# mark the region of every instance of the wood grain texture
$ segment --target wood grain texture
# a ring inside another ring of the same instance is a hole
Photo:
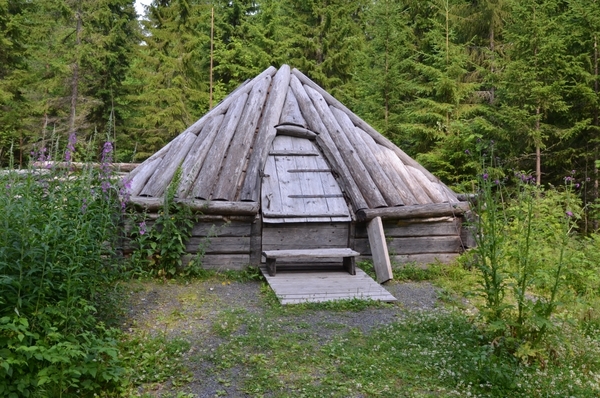
[[[393,183],[383,169],[381,164],[371,150],[369,145],[364,142],[360,133],[356,128],[347,115],[336,107],[330,107],[331,112],[339,124],[359,158],[382,195],[386,202],[387,206],[399,206],[404,205],[404,201],[395,187]]]
[[[381,284],[393,279],[393,275],[386,240],[382,220],[379,216],[367,222],[368,239],[375,272],[377,278],[377,282]]]
[[[280,118],[290,80],[290,67],[284,64],[277,72],[273,79],[269,95],[264,110],[260,126],[248,164],[246,175],[241,191],[240,200],[245,201],[259,201],[261,179],[259,174],[264,168],[268,155],[269,148],[272,141],[276,134],[275,126],[279,123]]]
[[[286,135],[303,138],[312,139],[312,140],[316,139],[317,135],[316,133],[304,127],[286,124],[282,124],[277,126],[276,125],[277,135]]]
[[[325,271],[311,271],[297,272],[280,270],[277,276],[273,277],[269,276],[266,268],[261,267],[261,271],[281,303],[285,305],[309,302],[321,302],[348,299],[368,299],[389,302],[396,301],[395,297],[372,279],[362,270],[356,268],[356,275],[351,275],[341,270],[337,272]]]
[[[136,174],[131,173],[126,177],[130,179],[130,184],[129,194],[133,196],[138,196],[162,160],[161,156],[153,159],[149,159],[136,168]]]
[[[388,159],[391,165],[398,175],[404,181],[405,185],[410,191],[418,204],[423,205],[432,203],[430,198],[404,163],[398,158],[394,152],[385,147],[381,147],[382,152]]]
[[[193,211],[205,214],[232,215],[247,216],[253,216],[257,214],[259,210],[259,204],[254,202],[228,202],[208,201],[184,199],[176,199],[175,202],[186,204]],[[163,198],[152,198],[136,196],[130,198],[130,203],[142,210],[151,212],[161,209],[163,205]]]
[[[391,238],[387,243],[388,249],[390,256],[396,255],[409,254],[442,253],[460,253],[462,249],[461,241],[459,236],[430,236],[424,237]],[[371,255],[371,250],[368,239],[360,238],[355,239],[355,245],[354,249],[365,255]]]
[[[245,93],[249,93],[257,81],[261,81],[265,76],[273,76],[277,70],[275,67],[271,66],[253,79],[245,81],[220,102],[211,110],[196,122],[183,132],[190,132],[197,135],[201,130],[206,119],[221,114],[226,113],[229,107],[237,98],[237,96]]]
[[[214,200],[235,200],[240,181],[243,175],[242,171],[247,161],[251,148],[251,144],[254,138],[260,116],[263,112],[263,108],[271,81],[271,76],[266,76],[260,81],[256,82],[250,94],[230,145],[218,180],[212,196]]]
[[[349,248],[321,248],[317,249],[300,249],[292,250],[294,249],[284,250],[264,250],[262,253],[264,257],[269,258],[281,259],[288,258],[301,258],[305,259],[335,257],[355,257],[360,255],[360,253]]]
[[[299,107],[298,103],[294,94],[291,90],[287,90],[285,102],[282,110],[281,115],[279,122],[281,124],[286,124],[306,127],[306,122],[303,117]]]
[[[224,118],[224,114],[219,114],[207,120],[201,132],[199,133],[182,165],[182,177],[177,192],[177,196],[181,198],[187,198],[190,190],[194,183],[210,149],[220,128],[222,122]]]
[[[359,189],[370,208],[375,208],[388,206],[385,201],[379,190],[355,150],[350,143],[347,137],[348,133],[344,131],[335,118],[321,94],[306,85],[304,88],[311,99],[328,132],[336,146]]]
[[[410,205],[419,204],[419,203],[410,190],[403,179],[398,173],[393,165],[389,155],[385,152],[385,148],[376,143],[371,136],[370,136],[360,128],[355,128],[355,130],[361,137],[364,143],[369,147],[374,158],[378,164],[380,164],[390,180],[395,190],[397,191],[405,205]]]
[[[450,220],[433,222],[413,222],[409,223],[395,222],[391,220],[383,223],[383,227],[387,238],[400,237],[438,236],[446,236],[450,235],[455,236],[459,236],[461,229],[461,220],[458,218],[451,218]],[[367,229],[365,224],[363,223],[357,225],[356,234],[357,237],[364,238],[368,237]]]
[[[338,247],[346,247],[348,242],[349,223],[291,223],[289,224],[263,225],[262,238],[262,244],[263,250],[290,249],[325,248]]]
[[[192,237],[186,244],[186,253],[197,253],[201,247],[207,254],[250,254],[250,237],[222,237],[218,236],[209,238],[201,237]]]
[[[447,216],[457,216],[461,215],[470,208],[469,204],[466,202],[451,203],[453,204],[448,203],[398,207],[393,208],[371,209],[366,209],[360,210],[357,214],[359,221],[366,221],[376,217],[381,217],[384,219],[420,218],[425,218]]]
[[[353,205],[355,210],[368,207],[367,203],[342,158],[340,154],[328,133],[310,98],[297,78],[292,76],[290,82],[290,87],[294,92],[303,115],[307,122],[310,129],[318,134],[317,141],[327,160],[333,170],[336,170],[340,177],[337,179],[341,188],[349,197]]]
[[[155,171],[146,184],[144,188],[140,193],[139,196],[159,197],[163,195],[167,187],[171,182],[178,168],[189,151],[196,137],[193,133],[186,133],[179,136],[170,149],[164,156],[162,162],[156,166]]]
[[[220,127],[213,143],[207,155],[193,187],[193,197],[206,200],[211,199],[211,195],[214,186],[220,175],[221,166],[224,160],[224,155],[229,145],[241,117],[244,106],[249,94],[243,93],[237,97],[235,101],[228,110]]]
[[[216,222],[205,222],[197,223],[193,226],[192,233],[192,237],[204,237],[208,236],[229,237],[247,237],[251,235],[252,223],[236,222],[214,221]]]

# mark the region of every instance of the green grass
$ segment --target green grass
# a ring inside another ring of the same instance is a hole
[[[280,306],[267,286],[261,288],[258,311],[235,305],[213,305],[199,299],[203,292],[191,298],[189,291],[205,292],[207,285],[223,284],[223,279],[216,276],[212,279],[188,281],[188,290],[182,293],[181,305],[209,306],[213,317],[207,332],[220,341],[217,348],[203,349],[201,340],[163,335],[153,338],[146,336],[129,338],[128,347],[139,346],[139,352],[129,354],[133,373],[147,378],[132,379],[133,384],[144,386],[147,396],[192,397],[188,382],[202,383],[203,378],[210,377],[219,382],[218,396],[234,396],[244,394],[254,397],[376,397],[380,396],[407,397],[547,397],[556,396],[595,397],[600,395],[600,336],[593,320],[588,323],[589,329],[586,333],[577,321],[557,319],[561,324],[560,331],[547,341],[547,346],[552,348],[535,359],[522,360],[500,348],[499,342],[488,340],[473,316],[458,306],[426,312],[403,312],[404,316],[389,324],[363,331],[343,324],[344,317],[391,306],[352,300],[331,304]],[[431,271],[432,282],[444,286],[450,296],[466,291],[469,284],[459,284],[458,279],[469,279],[467,270],[440,267]],[[190,346],[198,349],[192,356],[182,355]],[[192,373],[196,368],[204,369],[204,374]],[[165,315],[164,322],[179,322],[170,318]]]

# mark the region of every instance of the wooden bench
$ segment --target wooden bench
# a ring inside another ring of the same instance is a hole
[[[356,275],[355,266],[355,257],[361,254],[349,248],[331,248],[327,249],[308,249],[286,250],[275,250],[263,251],[262,254],[266,259],[266,264],[267,270],[270,276],[276,276],[276,260],[279,259],[291,259],[289,258],[300,259],[329,258],[336,257],[343,258],[343,268],[352,275]]]

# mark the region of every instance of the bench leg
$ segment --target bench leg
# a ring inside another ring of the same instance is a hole
[[[276,274],[276,259],[271,258],[267,258],[266,260],[266,264],[267,270],[270,276],[275,276]]]
[[[346,271],[350,274],[352,275],[356,275],[355,266],[355,258],[353,257],[344,257],[343,260],[343,266]]]

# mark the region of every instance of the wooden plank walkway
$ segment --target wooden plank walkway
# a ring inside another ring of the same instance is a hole
[[[260,267],[262,273],[282,304],[293,304],[309,302],[321,302],[346,299],[369,299],[389,302],[396,301],[396,298],[359,268],[356,268],[356,275],[351,275],[341,269],[337,271],[318,271],[314,270],[296,271],[280,269],[275,277],[269,276],[266,267]]]

